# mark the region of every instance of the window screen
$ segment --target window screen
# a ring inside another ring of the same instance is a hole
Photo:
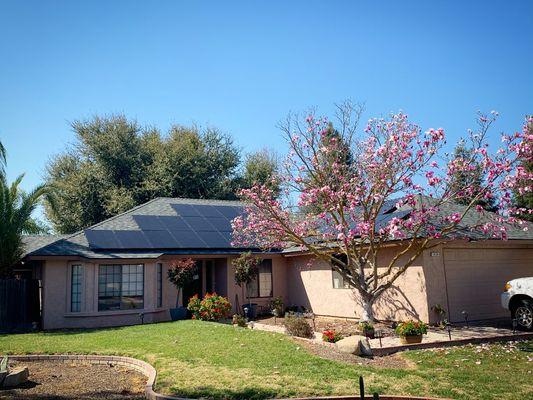
[[[157,267],[157,307],[162,307],[162,264],[158,263],[156,267]]]
[[[99,265],[99,278],[98,307],[99,311],[114,310],[143,309],[144,279],[144,267],[141,263],[137,265]]]
[[[82,275],[83,269],[82,265],[72,265],[71,270],[71,312],[81,312],[81,293]]]
[[[333,269],[332,270],[332,274],[333,288],[338,289],[344,289],[349,288],[349,284],[347,283],[339,272]]]
[[[256,277],[248,284],[248,297],[272,297],[272,259],[267,259],[262,261],[258,268],[258,273]]]

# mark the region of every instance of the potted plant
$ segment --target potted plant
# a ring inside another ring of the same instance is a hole
[[[408,320],[409,321],[402,322],[397,325],[395,332],[400,336],[400,340],[402,344],[407,344],[422,343],[422,334],[427,334],[427,330],[428,326],[423,322]]]
[[[362,321],[359,323],[359,327],[364,336],[368,338],[373,339],[375,336],[375,330],[374,326],[371,322],[367,321]]]
[[[180,259],[172,262],[167,274],[169,281],[176,286],[177,290],[176,307],[170,309],[170,314],[173,321],[184,319],[186,318],[188,313],[187,308],[183,306],[179,307],[179,302],[181,289],[192,282],[197,269],[196,262],[190,258]]]
[[[245,252],[233,261],[235,279],[235,283],[242,288],[244,298],[244,290],[246,290],[246,297],[248,300],[248,304],[243,304],[242,306],[244,314],[250,319],[254,319],[256,316],[257,303],[252,303],[249,296],[248,287],[249,283],[258,275],[258,266],[261,261],[260,259],[252,255],[251,252]]]

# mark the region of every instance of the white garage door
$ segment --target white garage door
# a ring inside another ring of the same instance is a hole
[[[533,249],[526,249],[509,248],[505,249],[444,249],[444,257],[449,309],[449,317],[451,322],[460,322],[464,320],[462,310],[467,311],[469,320],[478,320],[504,317],[508,317],[508,312],[500,306],[500,296],[506,281],[520,277],[533,276]]]

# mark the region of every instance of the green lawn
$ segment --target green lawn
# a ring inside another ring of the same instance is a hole
[[[105,354],[131,356],[150,362],[158,371],[157,390],[163,393],[194,397],[227,398],[264,398],[316,395],[355,394],[358,376],[363,374],[369,391],[394,394],[429,395],[462,399],[525,399],[533,393],[533,360],[533,354],[503,345],[492,345],[481,351],[474,346],[435,351],[416,351],[403,353],[415,366],[405,369],[387,369],[346,364],[322,359],[308,353],[287,337],[283,335],[237,328],[227,325],[197,321],[176,322],[108,329],[9,335],[0,335],[0,354],[47,353]]]

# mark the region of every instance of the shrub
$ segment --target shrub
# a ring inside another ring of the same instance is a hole
[[[232,320],[233,325],[236,325],[242,327],[247,327],[247,323],[245,317],[238,314],[234,314]]]
[[[283,313],[284,305],[282,297],[276,297],[271,301],[270,306],[270,308],[273,315],[277,317],[283,316]]]
[[[193,281],[195,275],[197,271],[197,266],[195,261],[190,258],[186,258],[173,261],[167,273],[168,279],[172,284],[176,286],[177,290],[176,309],[179,304],[179,298],[181,289],[186,286]]]
[[[334,330],[324,330],[322,335],[323,341],[327,342],[334,343],[344,338],[343,337],[340,333],[339,333]]]
[[[401,336],[414,336],[423,334],[427,334],[428,325],[423,322],[408,320],[409,321],[402,322],[398,324],[395,330],[396,333]]]
[[[193,319],[196,319],[208,321],[217,321],[228,317],[231,311],[231,305],[227,298],[220,296],[215,293],[211,294],[207,293],[201,301],[197,295],[191,297],[187,308],[193,315]]]
[[[289,335],[306,338],[314,338],[314,333],[312,328],[306,319],[301,317],[291,315],[287,315],[285,318],[284,323],[286,330]]]

